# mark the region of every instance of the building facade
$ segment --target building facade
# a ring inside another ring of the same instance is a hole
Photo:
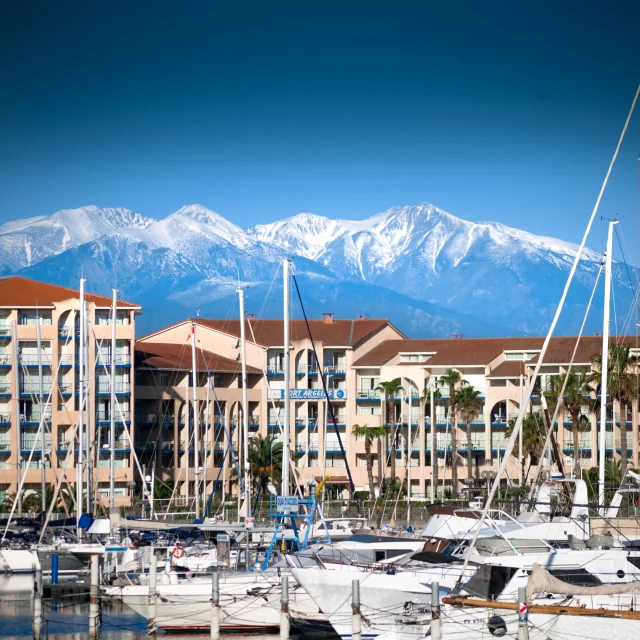
[[[22,475],[26,473],[23,496],[30,490],[40,492],[44,464],[46,486],[55,486],[59,478],[63,477],[63,491],[74,491],[79,444],[76,428],[79,416],[79,291],[18,277],[0,278],[0,498],[16,493]],[[116,504],[128,504],[134,478],[132,452],[125,430],[132,430],[131,410],[135,398],[132,380],[136,314],[140,312],[140,306],[122,301],[117,302],[116,353],[111,354],[111,299],[87,293],[87,389],[86,412],[89,432],[90,468],[93,488],[103,500],[109,493],[110,458],[109,425],[111,416],[109,372],[112,356],[116,364],[116,443],[115,484]],[[37,435],[42,422],[45,442]]]

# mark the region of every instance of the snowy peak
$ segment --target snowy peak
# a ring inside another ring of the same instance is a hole
[[[302,256],[311,260],[315,260],[328,244],[344,233],[348,233],[348,228],[342,225],[339,221],[309,213],[301,213],[294,216],[274,223],[257,225],[248,229],[247,233],[258,241],[280,247],[289,253]]]

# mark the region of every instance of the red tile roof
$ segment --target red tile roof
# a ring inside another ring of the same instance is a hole
[[[538,351],[543,347],[544,337],[508,337],[503,338],[434,339],[418,340],[391,340],[383,342],[357,360],[353,365],[363,367],[367,366],[376,367],[383,366],[401,352],[434,353],[425,363],[416,363],[426,367],[486,365],[505,351]],[[545,356],[545,363],[554,364],[569,363],[577,338],[569,336],[553,337]],[[595,336],[582,336],[574,360],[576,364],[590,362],[592,356],[601,351],[602,338]],[[611,337],[611,343],[626,344],[640,347],[640,337],[633,336]],[[535,364],[537,355],[527,362]]]
[[[137,342],[135,346],[136,367],[147,368],[153,368],[169,370],[192,370],[192,353],[190,345],[184,344],[159,343],[151,342]],[[241,362],[205,350],[197,349],[196,354],[196,367],[198,371],[204,372],[208,371],[219,373],[241,373]],[[263,374],[260,370],[247,364],[247,372],[253,374]]]
[[[526,375],[528,362],[520,361],[511,361],[504,361],[493,369],[487,377],[492,378],[518,378],[520,374]]]
[[[313,340],[329,346],[346,346],[355,347],[387,326],[393,326],[385,319],[335,319],[329,322],[321,320],[309,320]],[[283,321],[278,319],[255,319],[247,320],[245,329],[247,341],[253,342],[253,335],[258,344],[265,346],[284,346]],[[240,319],[208,319],[199,317],[188,319],[182,322],[193,323],[240,338]],[[297,341],[309,337],[304,320],[292,320],[290,332],[292,341]],[[181,322],[171,326],[179,326]]]
[[[79,291],[77,290],[39,281],[33,280],[19,276],[11,276],[0,279],[0,307],[16,309],[27,307],[52,307],[57,302],[79,298]],[[110,307],[112,303],[111,298],[103,296],[87,293],[86,300],[99,306]],[[118,300],[118,307],[140,308],[140,305]]]

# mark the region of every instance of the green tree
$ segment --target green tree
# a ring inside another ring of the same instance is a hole
[[[472,452],[472,437],[471,424],[478,416],[482,414],[484,403],[481,397],[481,392],[470,385],[467,381],[463,381],[456,393],[456,405],[458,413],[462,421],[466,424],[468,481],[473,481]]]
[[[559,401],[562,408],[568,412],[571,418],[575,476],[581,478],[581,473],[579,449],[579,432],[587,430],[590,424],[588,418],[582,414],[582,406],[593,390],[591,384],[592,376],[582,371],[577,372],[572,370],[567,374],[554,376],[550,379],[549,388],[544,394],[549,407],[553,406],[553,412]],[[564,385],[564,397],[558,398]]]
[[[445,375],[441,376],[438,381],[440,387],[447,387],[449,391],[448,401],[452,432],[451,444],[452,454],[452,495],[454,499],[457,497],[458,491],[457,450],[457,405],[456,401],[457,391],[457,387],[462,383],[462,377],[459,371],[455,369],[448,369]]]
[[[282,477],[283,451],[283,445],[281,441],[276,441],[275,437],[271,435],[264,436],[258,434],[249,440],[249,458],[251,483],[254,496],[259,488],[264,493],[270,480],[275,484],[281,483]],[[231,476],[237,480],[237,473],[234,466]]]
[[[377,439],[379,448],[381,447],[380,439],[387,433],[383,426],[373,427],[365,425],[354,424],[352,430],[356,436],[364,437],[365,443],[365,454],[370,493],[370,498],[374,497],[373,461],[372,446],[373,439]],[[379,487],[382,482],[382,477],[380,473],[381,465],[380,457],[382,452],[378,451],[379,461],[378,459],[379,477]]]
[[[534,458],[538,459],[541,455],[544,448],[544,439],[543,435],[545,431],[542,415],[538,413],[529,413],[523,418],[522,429],[523,450],[522,454],[524,458],[529,458],[529,465],[525,479],[525,484]],[[517,418],[513,418],[509,423],[506,429],[506,436],[510,438],[514,429]],[[519,439],[516,439],[512,454],[519,458],[521,455],[519,448]]]
[[[401,382],[397,379],[392,381],[381,382],[377,388],[380,392],[384,394],[385,402],[386,427],[390,436],[389,442],[391,454],[390,458],[391,464],[391,478],[395,482],[396,474],[396,436],[394,414],[394,397],[397,391],[401,389]],[[381,493],[383,488],[381,483],[380,487]]]
[[[430,454],[432,457],[433,466],[432,464],[433,471],[431,481],[434,490],[433,494],[435,499],[437,495],[438,476],[439,474],[438,462],[436,417],[435,416],[435,407],[433,409],[434,417],[433,424],[431,424],[431,439]],[[429,380],[426,380],[422,400],[426,401],[429,408],[429,414],[431,417],[431,409],[430,405],[431,399],[431,393],[429,389]],[[436,384],[433,395],[434,401],[434,405],[442,402],[442,396],[440,391]],[[433,381],[437,384],[437,379]]]
[[[622,478],[626,472],[628,465],[627,438],[627,429],[626,422],[627,408],[631,400],[638,397],[640,378],[637,373],[638,358],[630,354],[630,345],[618,345],[614,344],[609,346],[609,359],[607,377],[608,397],[619,402],[620,414],[620,469]],[[602,372],[602,360],[601,355],[595,355],[592,360],[597,373],[591,377],[601,382]]]

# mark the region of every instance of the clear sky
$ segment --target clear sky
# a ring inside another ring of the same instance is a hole
[[[0,23],[0,220],[50,213],[58,209],[90,204],[125,207],[160,218],[188,203],[200,202],[243,226],[308,211],[333,217],[365,217],[394,205],[430,202],[470,220],[492,220],[573,241],[580,239],[640,77],[640,1],[422,2],[149,2],[5,2]],[[619,214],[628,237],[636,235],[640,139],[640,108],[632,125],[602,209],[603,215]],[[591,245],[600,249],[602,222]]]

